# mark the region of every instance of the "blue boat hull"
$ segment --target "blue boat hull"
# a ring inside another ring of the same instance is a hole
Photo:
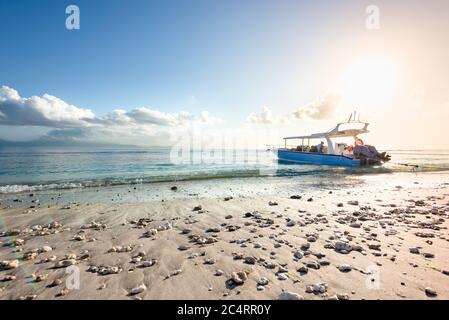
[[[344,156],[331,154],[326,154],[306,152],[293,151],[278,149],[277,151],[277,155],[280,160],[296,163],[321,165],[336,166],[355,167],[362,166],[381,165],[380,161],[373,160],[369,159],[353,159]]]

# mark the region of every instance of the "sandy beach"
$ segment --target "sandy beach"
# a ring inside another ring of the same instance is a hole
[[[419,184],[427,176],[411,174],[400,179],[415,187],[396,186],[392,176],[384,186],[373,189],[367,185],[334,190],[318,189],[307,192],[253,196],[201,197],[131,203],[94,203],[40,204],[31,209],[17,206],[4,207],[0,212],[2,246],[0,250],[0,299],[449,299],[449,236],[448,232],[449,186],[445,175],[436,176],[440,182],[432,187]],[[6,195],[2,198],[20,198],[31,204],[36,204],[37,194]],[[79,288],[73,286],[75,271],[79,271]],[[181,185],[173,193],[183,191]]]

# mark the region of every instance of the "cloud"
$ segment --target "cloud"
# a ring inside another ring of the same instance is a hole
[[[285,117],[278,116],[274,116],[270,108],[266,107],[263,107],[261,111],[262,112],[255,113],[251,113],[247,118],[247,122],[251,123],[252,124],[273,124],[284,123],[288,122],[287,118]]]
[[[0,90],[0,125],[17,126],[28,126],[43,127],[53,129],[43,137],[47,139],[69,140],[96,139],[113,142],[128,141],[134,140],[138,142],[149,143],[152,137],[156,137],[158,141],[169,136],[190,125],[201,124],[212,124],[222,121],[205,111],[197,115],[193,115],[186,111],[171,113],[164,112],[144,107],[138,107],[131,110],[116,109],[108,113],[103,117],[97,117],[91,110],[74,106],[54,96],[46,94],[42,96],[33,96],[29,98],[21,97],[17,91],[4,85]]]
[[[71,105],[56,97],[48,94],[41,96],[33,96],[29,98],[22,98],[17,91],[7,86],[0,87],[0,125],[24,125],[35,126],[58,127],[86,126],[89,119],[93,119],[95,116],[91,110],[81,108]]]
[[[340,100],[339,96],[334,94],[328,94],[323,98],[319,99],[300,108],[293,113],[293,117],[297,119],[304,119],[306,118],[318,120],[327,119],[334,117],[336,109]]]

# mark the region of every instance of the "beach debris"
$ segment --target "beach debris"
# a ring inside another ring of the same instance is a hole
[[[360,203],[356,200],[352,200],[347,202],[349,205],[358,206],[359,204]]]
[[[294,195],[290,196],[290,199],[297,199],[298,200],[302,198],[302,196],[300,195]]]
[[[176,186],[172,186],[170,189],[170,190],[175,191],[179,190],[178,189],[178,187]]]
[[[304,297],[299,294],[294,292],[289,292],[285,291],[281,293],[278,298],[280,300],[304,300]]]
[[[129,291],[129,295],[136,295],[141,293],[145,291],[148,288],[144,285],[146,284],[142,284],[138,286],[134,288],[133,288]]]
[[[224,201],[228,201],[233,199],[233,197],[232,196],[228,196],[224,198]]]
[[[0,270],[6,270],[15,269],[19,267],[19,260],[15,259],[17,260],[6,260],[0,261]]]
[[[275,201],[269,201],[268,205],[269,203],[269,206],[276,206],[279,204]]]
[[[200,205],[195,206],[192,210],[193,211],[202,211],[202,206]]]

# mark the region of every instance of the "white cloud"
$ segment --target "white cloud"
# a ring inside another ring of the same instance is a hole
[[[17,91],[4,85],[0,90],[0,125],[19,126],[29,126],[44,127],[56,129],[48,136],[54,138],[73,138],[109,140],[115,142],[130,141],[134,139],[138,142],[148,142],[151,137],[158,137],[158,139],[169,136],[179,130],[195,124],[213,124],[222,121],[212,116],[206,111],[196,116],[184,111],[169,113],[142,107],[135,108],[129,111],[121,109],[116,109],[108,113],[103,117],[97,117],[91,110],[77,107],[69,104],[58,98],[47,94],[25,98],[21,97]]]
[[[335,112],[338,105],[340,99],[338,95],[332,94],[327,94],[326,96],[300,108],[292,114],[296,119],[302,119],[306,118],[319,120],[323,119],[327,119],[331,118],[335,116]]]
[[[263,107],[261,111],[257,113],[251,113],[247,118],[247,122],[254,124],[275,124],[284,123],[288,122],[288,121],[286,117],[278,116],[274,116],[271,110],[267,107]]]
[[[0,124],[5,125],[25,125],[36,126],[59,127],[82,126],[87,125],[86,121],[95,117],[94,113],[90,110],[81,108],[71,105],[56,97],[51,95],[45,94],[41,97],[37,96],[33,96],[29,98],[22,98],[17,91],[7,86],[0,87],[0,112],[2,115],[0,118]]]

